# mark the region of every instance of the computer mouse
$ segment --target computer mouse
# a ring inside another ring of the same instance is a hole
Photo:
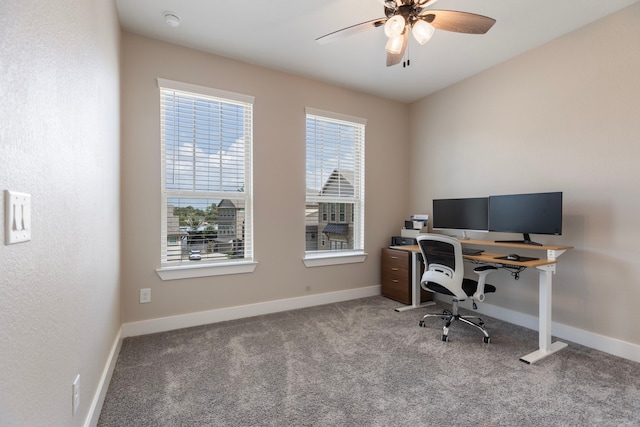
[[[520,256],[517,254],[509,254],[506,259],[508,260],[512,260],[516,261],[520,260]]]

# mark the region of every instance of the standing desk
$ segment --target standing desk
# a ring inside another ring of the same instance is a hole
[[[572,246],[543,245],[537,246],[519,243],[496,242],[484,240],[464,239],[459,242],[464,245],[487,247],[495,247],[510,248],[514,253],[517,249],[538,250],[546,250],[546,258],[522,262],[498,259],[505,255],[485,252],[478,255],[463,255],[463,258],[480,262],[508,266],[531,268],[536,268],[539,272],[539,349],[522,357],[519,360],[530,364],[542,359],[566,347],[566,343],[558,341],[551,343],[552,314],[552,276],[556,270],[557,258],[567,250],[572,249]],[[406,246],[392,246],[393,249],[404,250],[412,253],[412,305],[395,310],[402,311],[420,307],[420,280],[417,276],[420,270],[418,255],[421,249],[416,244]]]

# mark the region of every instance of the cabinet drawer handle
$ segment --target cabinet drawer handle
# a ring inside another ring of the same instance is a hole
[[[396,256],[391,256],[391,259],[398,259],[398,257]]]
[[[397,283],[398,283],[398,280],[397,279],[393,279],[392,282]]]
[[[400,269],[396,268],[391,268],[392,271],[397,271]]]

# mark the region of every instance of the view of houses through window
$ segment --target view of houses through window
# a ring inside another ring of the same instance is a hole
[[[362,251],[364,246],[364,120],[318,110],[307,108],[306,129],[306,231],[305,248],[307,253],[326,251]]]
[[[204,199],[200,200],[192,199],[169,198],[167,205],[167,239],[166,258],[167,262],[212,260],[223,260],[237,258],[244,258],[244,250],[245,218],[244,201],[240,199],[232,200],[228,199],[216,200]]]
[[[168,266],[193,263],[206,263],[248,261],[253,258],[251,177],[252,119],[252,97],[162,79],[158,79],[161,102],[161,118],[163,190],[162,239],[161,258],[162,264]]]

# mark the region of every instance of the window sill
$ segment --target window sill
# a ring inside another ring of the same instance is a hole
[[[209,264],[203,265],[166,267],[162,267],[156,270],[157,274],[163,281],[167,280],[171,280],[204,277],[248,273],[253,272],[257,266],[257,262],[234,262],[232,263]]]
[[[368,254],[363,252],[339,252],[341,253],[330,252],[332,253],[324,252],[322,253],[318,253],[306,254],[303,260],[306,267],[314,267],[345,264],[358,263],[364,262]]]

